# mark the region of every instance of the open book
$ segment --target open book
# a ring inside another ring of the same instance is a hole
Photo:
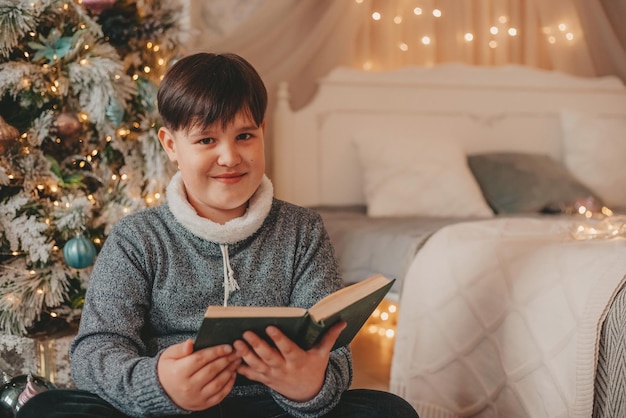
[[[317,343],[325,331],[341,320],[348,323],[332,349],[348,345],[387,293],[395,280],[388,279],[381,275],[375,275],[363,281],[345,287],[324,298],[309,309],[293,307],[271,307],[209,306],[194,343],[194,350],[221,344],[232,344],[235,340],[240,339],[245,331],[250,330],[271,343],[265,332],[267,326],[274,325],[303,349],[309,349]]]

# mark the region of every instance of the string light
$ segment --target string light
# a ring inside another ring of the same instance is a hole
[[[503,14],[494,18],[487,26],[487,36],[491,38],[484,41],[490,49],[508,47],[508,43],[502,36],[508,37],[512,41],[520,35],[520,28],[512,25],[512,20],[510,16]],[[438,19],[443,17],[446,11],[440,8],[407,7],[406,11],[401,10],[392,16],[386,17],[379,11],[373,11],[369,17],[375,22],[388,20],[396,26],[414,24],[414,22],[404,19],[409,13],[419,17]],[[546,41],[550,44],[556,44],[561,41],[571,43],[576,39],[575,31],[571,30],[567,23],[562,21],[551,27],[542,28]],[[417,43],[423,46],[428,46],[436,43],[436,38],[434,34],[434,29],[427,29],[426,33],[422,32],[417,38]],[[411,42],[405,39],[399,39],[396,44],[399,52],[408,52],[416,41]],[[461,35],[463,40],[468,44],[477,40],[475,33],[468,31]],[[372,70],[375,66],[371,60],[366,58],[362,66],[364,70]],[[428,24],[421,22],[419,28],[429,28]],[[410,33],[413,31],[404,31],[400,29],[397,33]],[[359,4],[364,4],[364,0],[355,0]],[[423,58],[428,59],[428,55]]]
[[[395,302],[385,299],[380,304],[373,312],[366,322],[363,328],[363,331],[371,335],[377,335],[389,339],[393,339],[396,334],[398,311],[398,306]]]

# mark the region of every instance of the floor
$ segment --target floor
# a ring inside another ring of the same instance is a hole
[[[351,343],[354,373],[352,388],[363,388],[383,390],[387,391],[389,387],[390,368],[393,351],[395,328],[397,314],[395,306],[392,302],[383,301],[379,307]],[[393,312],[389,312],[390,307]]]

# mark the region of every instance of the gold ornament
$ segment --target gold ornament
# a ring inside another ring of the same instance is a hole
[[[0,153],[5,153],[13,144],[19,137],[19,130],[6,122],[5,119],[0,116]]]
[[[77,115],[73,113],[65,112],[58,115],[55,122],[56,131],[59,136],[63,139],[72,139],[79,135],[82,129],[81,123]]]

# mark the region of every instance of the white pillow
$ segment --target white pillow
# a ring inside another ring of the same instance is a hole
[[[626,207],[626,115],[603,116],[567,110],[560,112],[563,132],[564,156],[564,162],[567,167],[582,183],[588,187],[610,208]]]
[[[359,138],[354,140],[363,175],[364,191],[368,215],[374,217],[400,216],[463,217],[490,217],[494,215],[484,198],[478,185],[469,168],[464,151],[457,142],[449,140],[432,140],[414,139],[399,137],[379,138]]]

